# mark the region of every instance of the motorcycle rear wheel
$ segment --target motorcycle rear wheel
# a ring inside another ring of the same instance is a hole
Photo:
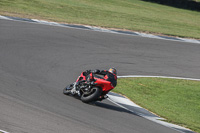
[[[84,92],[81,96],[81,101],[85,103],[90,103],[88,102],[96,101],[99,97],[101,95],[102,91],[101,87],[93,87],[90,92],[89,94],[84,94]]]

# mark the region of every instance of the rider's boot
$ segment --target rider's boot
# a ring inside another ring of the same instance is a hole
[[[104,96],[101,96],[96,100],[101,101],[108,98],[108,96],[106,95],[102,95]]]

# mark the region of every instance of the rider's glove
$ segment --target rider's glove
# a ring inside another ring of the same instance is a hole
[[[85,76],[89,75],[91,72],[91,70],[87,70],[82,74]]]

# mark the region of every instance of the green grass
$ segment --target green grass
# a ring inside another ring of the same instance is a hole
[[[182,126],[187,127],[197,132],[200,132],[200,82],[196,81],[192,81],[175,79],[150,78],[124,78],[122,79],[118,79],[118,84],[116,88],[112,91],[125,95],[131,99],[133,101],[139,105],[157,114],[162,117],[167,119],[168,122],[171,122]]]
[[[0,0],[0,14],[5,15],[21,17],[43,19],[53,21],[70,23],[91,25],[95,26],[99,26],[109,28],[125,29],[129,30],[146,32],[184,37],[195,38],[200,38],[200,12],[185,10],[157,4],[155,3],[147,2],[139,0],[76,0]]]

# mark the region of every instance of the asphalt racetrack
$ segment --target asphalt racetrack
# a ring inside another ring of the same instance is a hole
[[[92,31],[52,26],[15,21],[4,20],[0,19],[0,129],[12,133],[148,133],[174,133],[178,131],[165,127],[138,116],[121,108],[106,100],[102,102],[97,102],[93,104],[84,104],[79,100],[62,94],[63,88],[68,84],[74,82],[81,72],[88,69],[106,69],[110,67],[116,67],[118,70],[118,75],[150,75],[195,78],[200,78],[200,45],[196,44],[174,41],[161,40],[148,38]]]

